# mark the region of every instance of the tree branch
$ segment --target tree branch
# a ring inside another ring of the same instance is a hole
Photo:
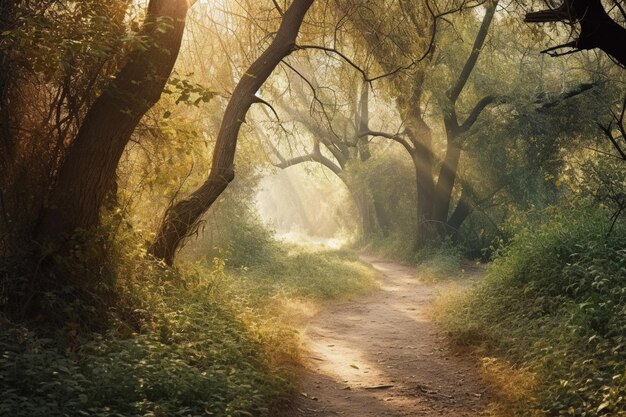
[[[475,39],[472,51],[465,64],[454,87],[448,92],[448,97],[452,105],[454,105],[467,82],[475,66],[487,36],[498,2],[499,1],[493,1],[487,8],[485,15]]]
[[[469,130],[474,124],[477,120],[480,115],[485,108],[496,101],[496,96],[490,95],[482,98],[474,107],[466,119],[459,127],[460,134]]]
[[[325,52],[334,54],[338,56],[352,67],[358,72],[360,73],[364,81],[370,83],[396,74],[396,73],[410,69],[416,65],[422,58],[420,60],[414,61],[405,66],[400,66],[390,71],[373,77],[369,77],[366,71],[349,58],[346,55],[334,48],[327,47],[316,45],[297,45],[296,50],[303,50],[307,49],[320,50]]]
[[[558,8],[526,13],[525,21],[529,23],[562,22],[570,25],[576,23],[580,24],[580,33],[577,39],[567,44],[561,46],[576,48],[571,52],[599,48],[616,60],[622,67],[626,67],[626,29],[621,26],[610,17],[604,8],[601,0],[565,0]],[[548,53],[561,47],[555,47],[544,51]]]
[[[411,145],[402,135],[402,133],[391,134],[386,132],[368,130],[357,133],[357,137],[371,136],[374,137],[381,137],[395,141],[401,144],[410,154],[415,150]]]
[[[319,148],[315,151],[308,154],[292,158],[287,160],[283,159],[280,163],[273,165],[279,168],[283,169],[300,164],[306,162],[317,162],[327,167],[334,173],[339,176],[342,174],[343,170],[339,166],[323,155],[319,152]]]

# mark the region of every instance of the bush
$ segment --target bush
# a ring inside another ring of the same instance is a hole
[[[524,404],[517,404],[515,410],[520,415],[625,416],[626,412],[626,303],[626,227],[617,225],[610,235],[611,221],[603,211],[590,207],[579,207],[567,215],[554,215],[552,220],[534,230],[529,228],[513,239],[512,243],[498,257],[490,268],[485,282],[442,320],[458,344],[481,343],[488,350],[505,358],[520,368],[528,368],[537,374],[539,384],[535,395],[526,396]]]
[[[260,258],[258,252],[253,259],[258,265],[251,270],[241,269],[227,270],[225,259],[216,257],[209,263],[184,264],[177,269],[170,269],[147,257],[141,238],[129,230],[119,230],[109,249],[110,272],[115,272],[108,284],[113,287],[115,297],[107,301],[108,310],[97,309],[107,317],[97,318],[101,330],[98,334],[77,313],[90,310],[92,298],[76,298],[68,305],[61,298],[55,306],[72,311],[55,320],[20,325],[0,317],[0,416],[23,416],[263,416],[272,416],[293,393],[291,364],[298,359],[298,338],[284,305],[289,303],[289,297],[300,298],[306,302],[339,297],[375,286],[374,273],[351,254],[344,252],[313,253],[284,248],[268,238],[265,231],[251,230],[252,241],[259,235],[266,239],[260,247],[270,251]],[[245,244],[246,236],[238,244]]]
[[[135,333],[123,320],[103,335],[84,332],[77,324],[69,323],[52,338],[45,338],[25,328],[5,322],[0,335],[0,388],[4,394],[0,402],[0,415],[33,416],[89,415],[98,416],[199,416],[210,415],[223,416],[270,415],[269,408],[277,405],[290,391],[285,372],[271,363],[264,353],[264,339],[246,326],[235,310],[219,294],[225,290],[225,276],[219,267],[202,275],[170,276],[165,281],[149,280],[141,283],[142,288],[128,288],[128,294],[145,295],[135,306],[143,318],[140,331]]]

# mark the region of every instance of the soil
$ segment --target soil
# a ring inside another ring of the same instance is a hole
[[[305,363],[299,396],[290,415],[316,417],[339,416],[349,417],[384,416],[439,416],[452,417],[479,416],[489,402],[490,394],[480,378],[476,365],[471,359],[455,353],[446,346],[445,336],[432,321],[429,311],[437,293],[436,285],[418,280],[418,271],[414,268],[396,263],[369,258],[362,258],[380,272],[380,291],[348,302],[328,306],[313,317],[304,331]]]

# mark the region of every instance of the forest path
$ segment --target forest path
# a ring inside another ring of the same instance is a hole
[[[457,356],[446,347],[444,337],[431,321],[428,312],[437,292],[435,285],[419,281],[417,269],[395,263],[364,257],[364,261],[369,263],[380,272],[380,289],[373,294],[348,302],[329,306],[312,318],[304,333],[306,369],[302,378],[301,392],[292,415],[317,417],[338,416],[352,417],[413,416],[444,416],[449,417],[478,416],[489,400],[486,387],[482,384],[475,365],[469,359]]]

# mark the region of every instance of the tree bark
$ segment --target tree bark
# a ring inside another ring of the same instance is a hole
[[[416,176],[416,215],[417,225],[415,243],[415,249],[418,249],[433,241],[435,234],[435,230],[433,220],[433,202],[435,187],[433,173],[432,134],[430,128],[422,119],[419,115],[412,114],[407,120],[407,131],[411,139],[413,146],[411,150],[411,156]]]
[[[477,34],[471,51],[454,85],[448,92],[446,101],[444,105],[444,122],[447,144],[445,156],[438,177],[433,200],[433,216],[440,239],[459,228],[460,224],[455,227],[450,226],[448,219],[461,153],[460,140],[461,135],[471,128],[484,108],[494,100],[493,96],[488,96],[479,101],[472,110],[463,124],[459,125],[456,109],[456,104],[475,67],[487,37],[489,29],[495,13],[497,1],[493,1],[488,6]]]
[[[607,13],[602,4],[601,0],[565,0],[560,7],[526,14],[525,21],[531,23],[557,22],[558,21],[579,22],[581,30],[579,37],[571,43],[552,48],[547,51],[568,47],[573,47],[581,50],[585,50],[598,48],[610,55],[623,66],[626,67],[626,29],[615,22]]]
[[[294,50],[298,33],[304,17],[314,0],[296,0],[285,10],[279,29],[272,43],[246,71],[237,85],[226,108],[218,134],[214,151],[211,170],[207,180],[187,198],[177,203],[168,209],[150,251],[155,258],[165,261],[168,265],[172,264],[176,253],[184,239],[191,234],[200,218],[213,204],[235,176],[234,161],[239,131],[249,109],[257,100],[255,94],[271,74],[277,65]]]
[[[88,229],[98,224],[100,210],[115,178],[116,170],[123,152],[134,130],[142,117],[159,99],[179,53],[185,25],[185,18],[190,4],[189,0],[150,0],[145,21],[140,35],[147,39],[143,49],[137,50],[131,54],[127,62],[111,83],[96,100],[87,113],[57,178],[57,182],[45,207],[35,230],[36,240],[55,239],[72,234],[76,229]]]
[[[10,97],[13,81],[16,75],[13,71],[13,67],[8,49],[0,48],[0,177],[0,186],[4,187],[4,181],[8,176],[9,167],[14,160],[15,152],[15,146],[10,108],[12,105]],[[0,3],[0,33],[10,30],[15,25],[17,0],[2,0]]]
[[[448,138],[445,157],[440,171],[439,176],[435,190],[435,194],[433,202],[433,218],[437,223],[441,233],[445,234],[445,224],[447,221],[452,198],[452,190],[454,189],[461,152],[460,147],[455,143],[455,138]]]
[[[458,239],[460,229],[463,223],[469,216],[473,212],[473,207],[470,202],[465,190],[463,190],[460,198],[457,204],[455,209],[451,215],[447,223],[448,229],[447,233],[451,235],[454,240]]]
[[[367,82],[363,82],[359,102],[359,109],[358,113],[359,119],[357,125],[356,137],[355,140],[357,144],[357,148],[361,162],[365,162],[371,158],[371,152],[369,148],[369,135],[360,136],[359,133],[369,131],[369,85]]]

